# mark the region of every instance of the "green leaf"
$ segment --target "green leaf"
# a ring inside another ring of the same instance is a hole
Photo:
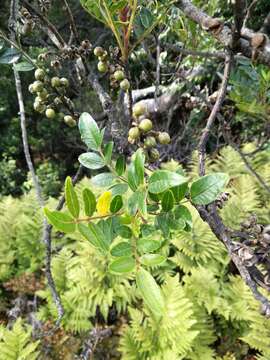
[[[222,191],[226,185],[229,179],[228,175],[224,173],[217,173],[213,174],[204,176],[192,183],[190,193],[191,200],[194,204],[199,205],[206,205],[216,200],[217,197]]]
[[[116,257],[131,256],[132,254],[132,248],[130,244],[126,242],[122,242],[118,244],[111,249],[111,255]]]
[[[74,219],[68,214],[58,211],[51,211],[47,208],[44,208],[44,213],[48,220],[50,224],[54,226],[57,230],[66,233],[71,233],[75,232],[76,228],[76,224],[74,223]]]
[[[7,48],[0,56],[0,64],[12,64],[16,62],[21,56],[21,54],[17,49],[13,48]]]
[[[123,172],[124,174],[126,168],[126,164],[125,157],[122,155],[120,155],[117,160],[116,163],[115,169],[117,173],[119,176],[123,175]]]
[[[137,286],[143,299],[143,300],[149,309],[158,320],[162,317],[165,307],[164,299],[160,288],[151,274],[147,271],[141,268],[138,272],[136,276],[136,280]]]
[[[165,192],[162,198],[162,203],[161,201],[162,209],[163,211],[168,212],[173,209],[174,205],[174,197],[172,191],[169,190]]]
[[[131,163],[128,168],[128,183],[132,191],[136,191],[139,185],[138,179],[136,175],[135,164],[133,163]]]
[[[128,200],[128,210],[130,215],[135,215],[137,211],[139,211],[144,215],[148,214],[147,213],[146,197],[146,193],[144,191],[136,190],[138,191],[134,192]]]
[[[137,246],[140,253],[150,253],[155,251],[160,248],[160,244],[158,241],[143,239],[144,238],[137,240]]]
[[[25,72],[33,70],[35,67],[30,63],[26,61],[22,61],[18,63],[16,63],[15,62],[14,67],[17,71],[21,72]]]
[[[90,179],[92,180],[93,185],[100,187],[108,187],[112,184],[115,179],[115,176],[112,174],[108,172],[104,173],[102,173],[97,175]]]
[[[122,225],[117,228],[117,234],[121,237],[126,239],[130,239],[132,236],[132,231],[129,227],[125,225]]]
[[[170,232],[168,217],[168,216],[167,212],[166,214],[160,214],[155,217],[155,225],[157,229],[162,231],[164,237],[167,238],[169,236]]]
[[[159,254],[146,254],[140,257],[140,261],[143,265],[148,266],[156,266],[160,265],[166,261],[166,258],[163,256]]]
[[[107,251],[109,250],[109,245],[103,232],[98,225],[93,223],[89,223],[88,226],[80,223],[78,225],[78,229],[81,234],[95,247],[100,249],[106,252]]]
[[[116,213],[123,207],[123,203],[122,196],[120,195],[116,195],[112,200],[110,205],[110,209],[111,213]]]
[[[65,183],[65,198],[68,210],[74,218],[78,218],[79,217],[80,209],[79,201],[77,195],[75,191],[72,183],[72,179],[69,177],[67,177]]]
[[[105,162],[106,164],[110,164],[112,156],[113,147],[114,143],[112,142],[110,142],[106,144],[104,150]]]
[[[113,261],[109,264],[109,271],[115,273],[120,273],[118,274],[126,273],[130,272],[135,269],[135,264],[136,266],[135,259],[132,257],[121,257]]]
[[[91,216],[92,216],[96,209],[96,200],[95,196],[91,190],[87,188],[85,188],[82,193],[83,198],[85,215],[90,217]]]
[[[81,134],[81,138],[90,149],[97,150],[100,148],[102,141],[103,138],[98,126],[95,121],[90,114],[89,114],[85,112],[81,114],[79,121],[79,129]]]
[[[151,11],[148,9],[144,7],[143,7],[140,12],[140,19],[142,24],[145,29],[148,29],[153,23],[155,19]]]
[[[187,231],[191,230],[192,226],[192,216],[188,208],[182,205],[178,205],[175,209],[174,211],[175,219],[180,219],[184,221],[186,225],[186,226],[185,230]]]
[[[165,170],[158,170],[152,174],[149,180],[149,192],[156,194],[161,193],[173,187],[183,184],[187,182],[187,179],[181,175],[178,174],[174,172],[172,172]]]
[[[144,172],[145,156],[142,149],[138,149],[135,154],[134,164],[136,177],[137,179],[137,184],[143,184],[144,182]]]
[[[175,200],[175,202],[179,203],[180,201],[184,199],[188,189],[188,185],[189,184],[185,183],[184,184],[171,188],[171,190],[173,193]]]
[[[109,188],[111,189],[108,190],[111,190],[113,196],[120,195],[122,195],[127,192],[128,188],[128,185],[125,183],[121,183],[123,184],[116,184]]]
[[[89,169],[95,170],[103,168],[105,165],[104,159],[99,155],[95,153],[87,152],[89,153],[84,153],[79,156],[79,162],[85,167]]]

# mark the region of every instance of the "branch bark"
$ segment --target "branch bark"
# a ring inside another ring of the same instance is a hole
[[[204,12],[194,5],[188,0],[180,0],[177,4],[184,14],[189,18],[195,22],[203,29],[209,32],[213,36],[225,47],[231,47],[232,44],[234,31],[226,24],[224,24],[220,19],[213,18]],[[250,43],[251,38],[255,35],[258,34],[247,28],[243,28],[240,37],[237,51],[239,51],[245,56],[252,59],[253,57],[253,48]],[[264,44],[258,50],[256,57],[256,60],[261,63],[270,66],[270,43],[269,39],[265,39]],[[248,33],[249,37],[244,36]]]

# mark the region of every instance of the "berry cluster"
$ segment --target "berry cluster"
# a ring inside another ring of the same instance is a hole
[[[96,47],[94,50],[94,55],[99,58],[98,59],[99,61],[97,67],[99,72],[104,73],[110,72],[111,73],[110,80],[112,88],[116,88],[120,87],[123,91],[127,92],[130,88],[130,83],[128,79],[126,77],[122,67],[118,65],[117,66],[111,65],[109,64],[108,57],[108,52],[104,49],[101,47]]]
[[[33,106],[34,110],[40,113],[44,113],[48,119],[53,119],[57,117],[61,120],[63,119],[68,126],[72,127],[76,126],[76,120],[70,115],[66,115],[58,110],[63,106],[70,108],[74,107],[73,106],[72,101],[65,95],[66,91],[69,86],[69,82],[67,78],[63,77],[64,78],[54,77],[50,78],[43,69],[39,68],[35,71],[35,81],[29,85],[29,92],[36,95]]]
[[[156,162],[160,156],[159,152],[156,147],[158,143],[162,145],[166,145],[171,142],[170,135],[166,132],[157,132],[153,130],[153,124],[151,120],[146,117],[146,108],[138,102],[133,108],[133,126],[130,128],[129,133],[128,141],[132,144],[137,144],[145,150],[146,159],[150,162]]]

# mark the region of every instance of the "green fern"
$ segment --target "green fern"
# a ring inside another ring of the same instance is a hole
[[[4,329],[2,328],[0,332],[0,360],[33,360],[38,359],[39,353],[37,349],[40,341],[32,341],[31,336],[31,328],[28,326],[23,326],[22,319],[17,319],[13,326],[12,330]]]

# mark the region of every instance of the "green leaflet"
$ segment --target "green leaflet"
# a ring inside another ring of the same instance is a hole
[[[95,170],[103,168],[106,165],[104,159],[99,155],[95,153],[93,153],[87,152],[89,153],[84,153],[79,156],[79,162],[85,167],[89,169]]]
[[[110,205],[110,209],[111,213],[117,213],[123,206],[123,200],[121,195],[118,195],[114,196],[112,200]]]
[[[86,225],[80,223],[79,225],[78,223],[78,229],[81,234],[95,247],[100,249],[104,251],[108,251],[109,249],[109,245],[103,232],[99,227],[98,225],[91,223],[89,223],[87,227]]]
[[[85,188],[82,193],[83,197],[84,207],[85,215],[90,217],[91,216],[92,216],[96,209],[96,200],[95,196],[91,190],[87,188]]]
[[[162,210],[166,212],[168,212],[173,209],[174,205],[174,197],[172,191],[169,190],[165,192],[162,198],[161,204],[162,206]]]
[[[111,249],[111,255],[116,256],[114,257],[118,257],[131,256],[132,254],[132,249],[131,245],[127,242],[122,242],[118,244]]]
[[[172,172],[165,170],[156,170],[151,176],[149,180],[149,192],[152,193],[156,194],[161,193],[173,187],[183,184],[187,182],[187,179],[181,175],[178,174],[174,172]]]
[[[199,205],[206,205],[216,200],[217,197],[222,191],[226,185],[229,179],[228,175],[224,173],[216,173],[204,176],[193,182],[190,189],[190,194],[191,200],[194,204]]]
[[[166,258],[163,256],[159,254],[146,254],[142,256],[141,255],[140,261],[143,265],[148,266],[156,266],[160,265],[166,261]]]
[[[134,271],[135,265],[136,265],[135,260],[133,257],[125,256],[126,257],[121,257],[117,259],[112,261],[109,266],[109,271],[115,273],[119,273],[119,274],[131,272],[133,269]]]
[[[157,320],[161,318],[163,314],[165,305],[163,296],[160,288],[150,273],[142,268],[137,272],[136,279],[136,283],[144,302],[153,314]]]
[[[80,209],[79,201],[76,193],[73,186],[72,181],[70,177],[67,177],[65,183],[65,198],[67,207],[69,211],[74,218],[78,218],[79,217]]]
[[[79,121],[79,130],[81,134],[81,137],[83,141],[88,147],[89,148],[93,150],[99,150],[100,147],[103,139],[103,135],[95,121],[90,114],[89,114],[85,112],[81,114]]]
[[[58,211],[51,211],[47,208],[44,208],[44,213],[48,220],[50,224],[54,226],[57,230],[66,233],[71,233],[75,232],[76,228],[76,224],[74,222],[73,218],[68,214]]]

